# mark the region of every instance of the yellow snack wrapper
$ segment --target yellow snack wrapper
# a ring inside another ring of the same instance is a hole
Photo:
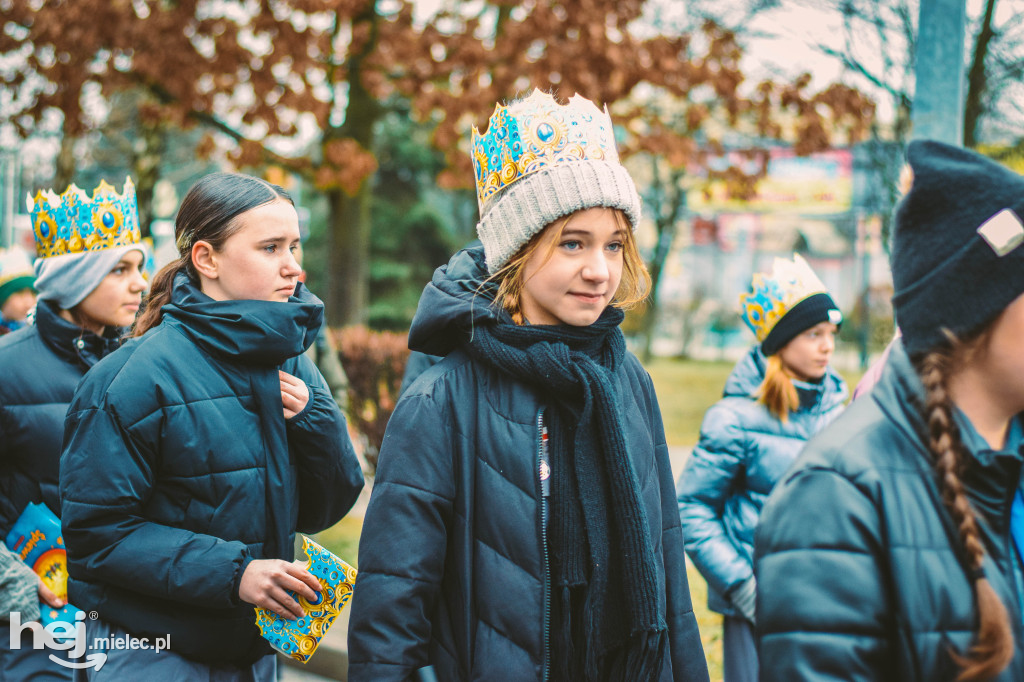
[[[305,616],[296,620],[289,620],[261,607],[255,607],[256,623],[262,635],[277,650],[305,664],[313,655],[335,619],[351,599],[357,575],[356,569],[306,536],[303,536],[303,550],[309,559],[305,568],[318,579],[322,588],[319,602],[311,603],[300,595],[292,594],[303,609]]]

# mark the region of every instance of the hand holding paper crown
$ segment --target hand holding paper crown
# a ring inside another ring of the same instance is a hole
[[[350,601],[357,574],[356,569],[307,537],[303,536],[303,549],[309,558],[307,570],[317,578],[322,588],[319,602],[311,603],[300,595],[293,595],[303,609],[305,615],[294,622],[260,607],[255,607],[256,623],[265,639],[276,649],[296,660],[305,663],[316,651],[321,640],[346,604]]]

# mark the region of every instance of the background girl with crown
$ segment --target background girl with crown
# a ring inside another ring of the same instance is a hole
[[[420,666],[432,665],[441,680],[607,680],[635,682],[707,679],[706,665],[690,601],[667,449],[652,380],[626,347],[619,327],[624,309],[645,297],[650,282],[633,238],[641,204],[631,177],[618,161],[609,115],[578,95],[563,106],[536,90],[529,98],[496,109],[484,136],[474,132],[473,153],[481,215],[477,228],[483,247],[463,249],[437,271],[421,298],[410,334],[410,348],[446,358],[426,371],[405,391],[389,423],[360,543],[360,575],[353,599],[349,638],[349,680],[407,680]]]
[[[175,218],[179,258],[158,273],[132,340],[93,369],[77,391],[68,412],[61,468],[62,521],[69,562],[69,598],[78,608],[98,611],[101,620],[88,622],[88,637],[170,637],[171,652],[108,649],[103,670],[78,671],[90,678],[165,680],[220,679],[275,680],[274,656],[255,624],[254,603],[291,619],[303,613],[290,591],[315,601],[320,582],[292,562],[294,531],[316,532],[336,523],[353,504],[364,482],[342,415],[322,378],[305,355],[323,321],[323,304],[297,281],[300,270],[293,253],[299,241],[298,217],[285,190],[250,176],[220,173],[200,178],[187,193]]]
[[[1020,491],[1024,436],[1020,413],[1024,412],[1024,222],[1024,178],[971,151],[929,141],[915,141],[907,149],[914,182],[896,210],[891,260],[895,292],[893,303],[902,338],[895,342],[878,383],[814,441],[768,500],[757,535],[758,623],[764,680],[822,679],[927,681],[1024,679],[1021,553],[1024,549],[1024,499]]]
[[[841,313],[817,276],[798,254],[790,261],[776,259],[771,274],[754,274],[750,293],[740,296],[744,319],[759,341],[734,368],[724,388],[723,398],[706,412],[698,442],[677,482],[678,506],[689,556],[708,582],[708,607],[724,616],[723,662],[725,682],[756,682],[758,676],[757,653],[753,635],[756,586],[753,567],[753,535],[763,505],[773,487],[810,439],[840,413],[847,395],[846,384],[829,366]]]
[[[103,181],[91,196],[72,185],[61,195],[43,191],[27,202],[36,237],[35,287],[39,294],[33,325],[0,337],[0,488],[0,542],[29,502],[42,503],[59,516],[58,471],[65,412],[78,383],[87,371],[116,347],[134,320],[146,285],[142,272],[145,250],[140,242],[134,186],[128,178],[121,195]],[[48,660],[46,651],[32,649],[29,639],[18,649],[10,650],[7,622],[0,622],[0,679],[70,679],[71,671]],[[10,594],[22,594],[26,599],[9,607],[21,613],[23,622],[38,617],[37,587],[27,590],[9,582]],[[17,580],[38,583],[40,596],[53,607],[63,603],[30,572],[19,572]]]

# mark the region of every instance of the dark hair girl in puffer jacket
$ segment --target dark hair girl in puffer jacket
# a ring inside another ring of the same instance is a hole
[[[292,563],[294,531],[317,532],[337,522],[354,502],[364,482],[342,416],[323,379],[303,352],[314,340],[323,320],[323,305],[297,281],[300,269],[292,251],[300,241],[296,210],[284,190],[252,176],[215,174],[200,179],[186,194],[175,221],[179,257],[156,275],[147,309],[139,318],[136,337],[96,366],[78,388],[68,412],[61,466],[62,522],[69,560],[70,600],[81,609],[97,611],[101,619],[88,622],[88,640],[110,639],[103,670],[84,670],[88,677],[157,681],[212,678],[275,680],[275,659],[256,626],[253,604],[292,618],[303,615],[295,593],[315,602],[321,584],[309,572]],[[169,637],[170,651],[114,648],[112,641]]]
[[[119,346],[134,320],[147,285],[142,271],[147,251],[141,240],[134,187],[128,178],[120,194],[103,180],[90,196],[72,184],[60,196],[48,191],[39,192],[30,203],[30,216],[36,241],[35,278],[16,277],[6,283],[17,291],[33,284],[40,295],[35,305],[34,322],[0,337],[0,544],[29,503],[42,504],[59,517],[58,476],[64,418],[76,387],[89,369]],[[33,637],[24,630],[17,646],[11,648],[10,614],[17,611],[22,625],[40,618],[40,605],[63,606],[67,599],[57,580],[48,580],[54,591],[25,565],[8,565],[9,572],[0,588],[8,602],[0,613],[0,680],[44,679],[71,679],[73,670],[55,663],[47,650],[33,648]]]

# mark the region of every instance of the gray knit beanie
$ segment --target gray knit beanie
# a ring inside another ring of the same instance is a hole
[[[564,106],[557,103],[551,95],[535,90],[531,96],[506,106],[498,105],[490,119],[486,134],[473,130],[472,152],[481,218],[477,226],[478,235],[484,246],[488,271],[492,274],[501,269],[534,235],[559,218],[587,208],[604,207],[622,210],[635,231],[641,215],[641,202],[632,178],[619,162],[610,115],[577,94]]]
[[[127,253],[137,250],[142,253],[144,261],[147,255],[144,243],[122,246],[95,251],[89,251],[35,259],[36,282],[35,286],[41,300],[53,300],[60,309],[69,310],[86,298],[114,268]]]

